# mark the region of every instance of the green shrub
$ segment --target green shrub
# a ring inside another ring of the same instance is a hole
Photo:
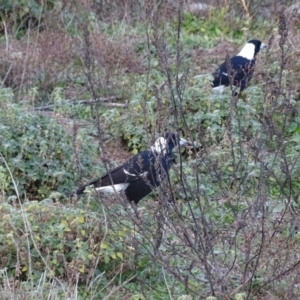
[[[98,213],[71,206],[67,207],[59,203],[55,204],[46,200],[41,202],[33,201],[24,203],[23,209],[4,203],[0,203],[0,250],[3,258],[0,264],[0,269],[7,268],[8,277],[13,277],[38,279],[45,270],[49,276],[63,277],[71,281],[75,280],[76,274],[80,274],[80,280],[92,275],[92,269],[96,275],[104,271],[111,271],[123,262],[125,254],[123,245],[126,235],[124,230],[120,229],[115,232],[106,232],[105,227],[105,218],[101,218]]]
[[[49,195],[50,191],[55,190],[61,193],[69,193],[74,186],[76,181],[83,175],[89,174],[95,170],[93,163],[96,159],[96,143],[87,136],[83,135],[77,137],[75,142],[70,133],[66,132],[63,126],[59,125],[55,119],[43,114],[27,110],[19,105],[13,104],[9,101],[5,102],[8,98],[3,97],[3,101],[0,107],[0,134],[1,138],[0,151],[3,157],[1,161],[0,176],[0,187],[2,192],[9,196],[15,194],[15,188],[9,172],[10,171],[17,185],[18,191],[20,195],[26,194],[31,199],[37,197],[44,197]],[[4,165],[4,159],[7,164],[9,169]]]
[[[0,20],[7,23],[11,28],[13,33],[18,37],[25,35],[28,29],[41,25],[41,20],[44,20],[45,14],[53,9],[55,5],[59,1],[51,0],[39,3],[39,1],[32,0],[26,1],[16,1],[2,1],[0,5]]]

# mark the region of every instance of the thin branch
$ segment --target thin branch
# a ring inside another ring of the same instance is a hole
[[[249,8],[245,0],[241,0],[241,2],[246,13],[249,19],[250,17],[251,19],[250,11],[249,13]]]
[[[121,99],[121,96],[117,95],[114,96],[106,97],[95,98],[97,99],[93,100],[95,99],[78,100],[76,101],[68,99],[67,98],[66,102],[70,102],[78,104],[83,104],[92,105],[96,103],[105,102],[101,104],[104,106],[113,107],[127,107],[128,105],[127,100],[125,104],[121,103],[115,103],[109,102],[107,101],[117,100]],[[51,104],[47,105],[38,107],[36,107],[33,109],[37,111],[42,110],[53,110],[55,104]],[[107,102],[109,103],[104,103]]]

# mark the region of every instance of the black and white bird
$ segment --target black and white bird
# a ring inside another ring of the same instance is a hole
[[[226,62],[222,63],[216,71],[212,74],[214,78],[212,85],[214,91],[221,93],[224,91],[224,88],[230,85],[230,75],[232,79],[232,83],[240,93],[246,88],[253,75],[255,63],[256,56],[260,50],[267,46],[260,41],[253,39],[254,40],[249,40],[239,53],[235,56],[231,58]],[[228,64],[229,64],[230,74],[228,74],[229,72],[227,69]]]
[[[191,144],[184,139],[180,138],[177,133],[166,133],[163,137],[159,137],[151,148],[139,153],[120,166],[112,170],[98,179],[92,181],[78,188],[75,192],[78,196],[84,193],[86,187],[90,186],[95,188],[96,191],[115,193],[113,192],[124,193],[129,201],[133,201],[137,204],[142,198],[151,193],[153,189],[159,187],[161,183],[166,177],[174,159],[173,153],[172,152],[173,148],[179,145]]]

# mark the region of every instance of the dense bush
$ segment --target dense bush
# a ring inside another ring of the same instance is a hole
[[[49,199],[39,203],[35,201],[26,202],[21,210],[6,203],[0,203],[0,245],[1,258],[0,269],[7,268],[8,275],[17,278],[29,278],[38,279],[45,270],[50,277],[64,278],[71,282],[76,280],[76,275],[80,274],[80,281],[95,276],[104,271],[111,272],[122,262],[126,253],[124,244],[126,229],[113,233],[105,231],[105,218],[99,214],[70,206],[68,208],[59,203],[55,204]]]
[[[97,156],[96,143],[89,136],[79,135],[80,144],[77,142],[76,137],[72,137],[71,132],[67,132],[63,126],[57,123],[56,119],[48,115],[31,111],[30,108],[12,103],[12,94],[7,90],[3,89],[1,98],[0,111],[0,130],[1,142],[0,147],[1,159],[0,190],[7,196],[16,194],[16,187],[20,195],[26,194],[30,199],[35,198],[41,198],[45,197],[55,190],[61,193],[67,193],[71,191],[79,177],[87,174],[96,168],[93,163]],[[16,186],[12,183],[14,179]]]

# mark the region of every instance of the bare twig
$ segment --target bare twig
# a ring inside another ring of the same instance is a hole
[[[248,5],[246,2],[246,0],[240,0],[246,13],[249,19],[250,17],[251,19],[251,17]]]
[[[96,98],[95,100],[93,99],[79,100],[75,101],[69,99],[64,101],[72,103],[80,104],[95,105],[93,104],[102,102],[102,105],[110,107],[127,107],[128,104],[108,102],[108,101],[117,100],[121,99],[121,96],[115,95],[117,96],[106,97]],[[42,110],[53,110],[55,104],[50,104],[45,106],[35,107],[36,112],[37,111]]]

